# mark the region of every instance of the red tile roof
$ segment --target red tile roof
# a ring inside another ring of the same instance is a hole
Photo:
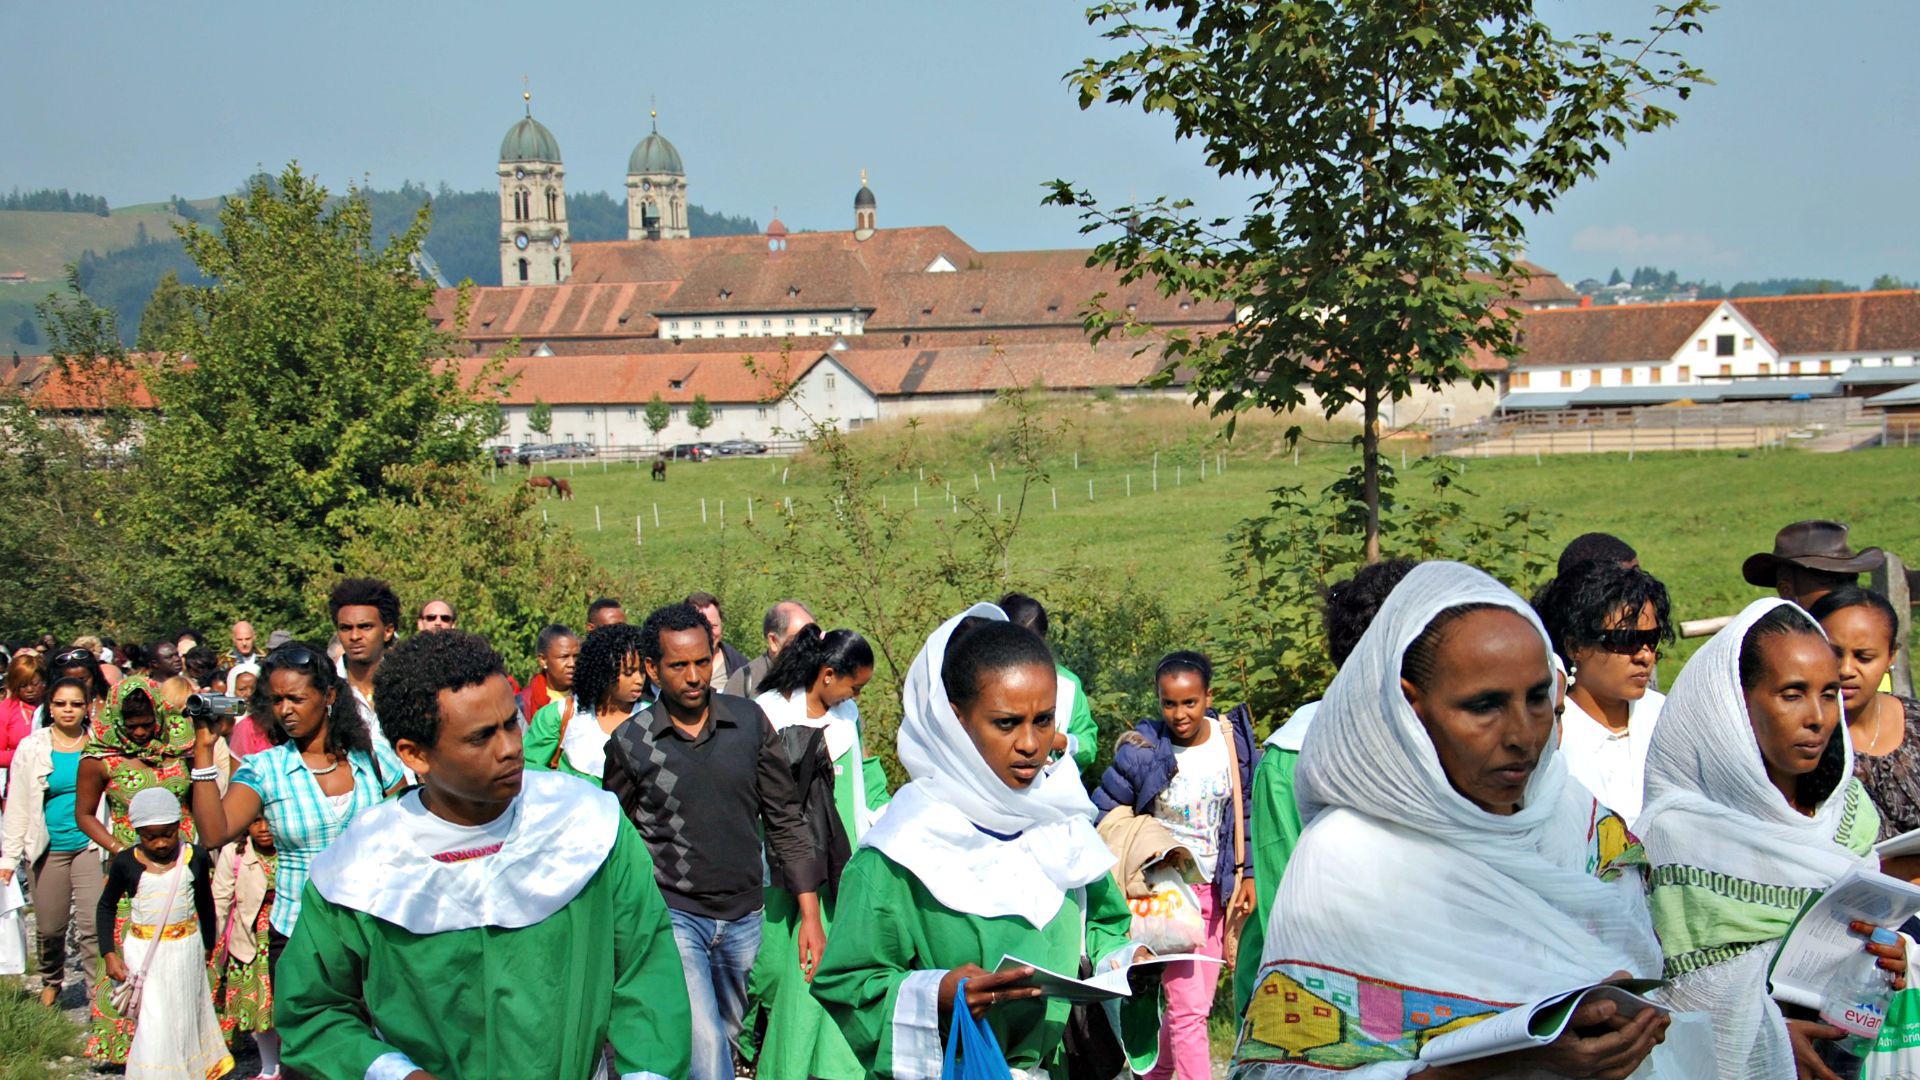
[[[1837,358],[1864,355],[1920,352],[1920,291],[1874,292],[1726,300],[1782,356],[1828,355]],[[1664,363],[1680,351],[1721,301],[1695,301],[1669,304],[1623,305],[1527,312],[1521,327],[1522,366],[1583,366],[1591,364]]]
[[[1666,363],[1719,304],[1716,300],[1684,303],[1553,309],[1525,313],[1519,332],[1521,355],[1516,366],[1579,366],[1589,364]]]
[[[0,364],[0,394],[12,395],[27,394],[34,408],[66,412],[89,412],[123,404],[138,409],[152,409],[155,403],[138,372],[131,367],[113,368],[74,363],[62,368],[49,356],[21,357],[17,363]],[[144,357],[134,353],[128,360],[137,362]]]
[[[1744,299],[1733,302],[1735,307],[1782,355],[1795,356],[1912,352],[1920,347],[1920,291],[1884,291],[1813,296]]]
[[[780,374],[785,382],[797,381],[828,355],[819,349],[792,352],[784,358],[777,346],[769,349],[701,353],[528,357],[509,359],[501,372],[515,381],[499,400],[507,405],[530,405],[537,399],[551,405],[639,405],[657,395],[671,404],[686,404],[703,395],[712,404],[741,404],[770,400],[777,393],[773,374]],[[474,385],[485,369],[487,358],[463,358],[456,360],[463,383]],[[750,370],[743,358],[754,355],[759,371]]]
[[[1051,390],[1087,390],[1138,386],[1165,366],[1157,343],[1134,340],[1103,342],[1097,349],[1083,341],[1003,346],[970,346],[913,350],[850,350],[832,355],[878,396],[968,394],[1039,385]]]

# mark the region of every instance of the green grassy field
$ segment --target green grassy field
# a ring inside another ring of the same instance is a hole
[[[1485,510],[1529,502],[1549,511],[1554,547],[1590,529],[1617,533],[1639,549],[1645,566],[1668,583],[1679,620],[1729,614],[1760,594],[1738,576],[1742,559],[1767,548],[1778,526],[1801,518],[1832,517],[1853,524],[1856,546],[1876,543],[1920,562],[1920,455],[1898,449],[1831,455],[1788,452],[1646,454],[1470,461],[1464,482]],[[1013,580],[1042,588],[1050,576],[1091,567],[1125,575],[1138,589],[1157,591],[1178,611],[1202,608],[1226,589],[1225,535],[1236,522],[1266,509],[1269,489],[1290,483],[1322,488],[1352,459],[1335,430],[1318,432],[1330,442],[1305,443],[1297,466],[1271,421],[1245,426],[1230,446],[1211,441],[1212,424],[1183,406],[1080,406],[1046,481],[1029,491],[1025,522],[1013,549]],[[594,557],[613,569],[647,568],[669,591],[774,575],[780,563],[778,511],[788,497],[801,507],[824,496],[821,468],[806,459],[759,458],[673,464],[664,484],[631,463],[561,463],[551,471],[571,479],[577,499],[541,503],[555,525],[572,529]],[[890,509],[910,508],[930,544],[957,520],[944,485],[971,494],[977,481],[983,505],[1012,511],[1020,486],[992,457],[990,422],[951,421],[912,433],[886,429],[856,437],[893,451],[909,438],[926,466],[893,475],[880,487]],[[822,582],[806,599],[831,613],[833,582]],[[1411,461],[1423,452],[1424,442],[1409,440],[1404,447]],[[496,482],[523,483],[518,471]],[[1397,465],[1402,447],[1388,450]]]
[[[38,211],[0,211],[0,271],[24,270],[36,282],[59,282],[67,264],[77,260],[82,252],[89,249],[101,254],[136,244],[142,225],[149,239],[155,242],[173,237],[172,225],[180,220],[159,203],[114,209],[110,217],[100,217],[93,214]]]

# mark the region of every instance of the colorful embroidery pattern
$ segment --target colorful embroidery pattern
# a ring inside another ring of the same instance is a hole
[[[1430,1039],[1475,1023],[1512,1006],[1372,979],[1350,972],[1300,961],[1282,960],[1264,966],[1247,1010],[1234,1063],[1284,1063],[1344,1071],[1371,1063],[1413,1061]]]
[[[496,842],[491,844],[467,849],[461,849],[434,854],[430,857],[441,863],[452,864],[489,856],[500,851],[504,843]]]

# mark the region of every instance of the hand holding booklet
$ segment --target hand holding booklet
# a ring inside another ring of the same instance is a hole
[[[1668,1008],[1644,996],[1666,985],[1661,980],[1625,979],[1578,987],[1509,1009],[1455,1031],[1434,1037],[1419,1051],[1420,1061],[1435,1066],[1471,1061],[1550,1044],[1564,1033],[1577,1009],[1586,1001],[1614,1001],[1620,1015],[1630,1018],[1649,1008],[1668,1014]]]
[[[995,972],[1003,972],[1023,967],[1032,968],[1034,973],[1026,980],[1026,984],[1042,989],[1043,996],[1061,999],[1076,1003],[1098,1002],[1131,997],[1132,993],[1128,978],[1130,972],[1138,968],[1181,961],[1191,961],[1218,964],[1224,962],[1219,958],[1193,953],[1183,953],[1152,957],[1096,974],[1085,980],[1051,971],[1042,966],[1007,955],[998,966]]]
[[[1797,915],[1774,956],[1768,976],[1774,1000],[1814,1009],[1821,1008],[1827,985],[1842,964],[1858,963],[1866,941],[1850,929],[1855,921],[1893,929],[1920,910],[1920,886],[1867,869],[1855,868],[1808,902]],[[1905,837],[1894,837],[1881,846],[1893,845]]]

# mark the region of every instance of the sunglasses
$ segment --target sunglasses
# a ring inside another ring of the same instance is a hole
[[[1625,656],[1632,656],[1644,649],[1657,653],[1662,645],[1664,636],[1660,630],[1610,629],[1602,632],[1597,643],[1604,651]]]
[[[452,626],[455,622],[455,616],[451,615],[429,614],[420,616],[420,621],[428,623],[444,623]]]
[[[326,666],[320,656],[307,646],[295,643],[281,646],[275,649],[265,658],[264,665],[276,668],[293,667],[309,667],[317,669]]]
[[[94,654],[90,650],[76,648],[61,653],[53,657],[52,664],[57,667],[64,667],[69,665],[87,663],[95,660]]]

